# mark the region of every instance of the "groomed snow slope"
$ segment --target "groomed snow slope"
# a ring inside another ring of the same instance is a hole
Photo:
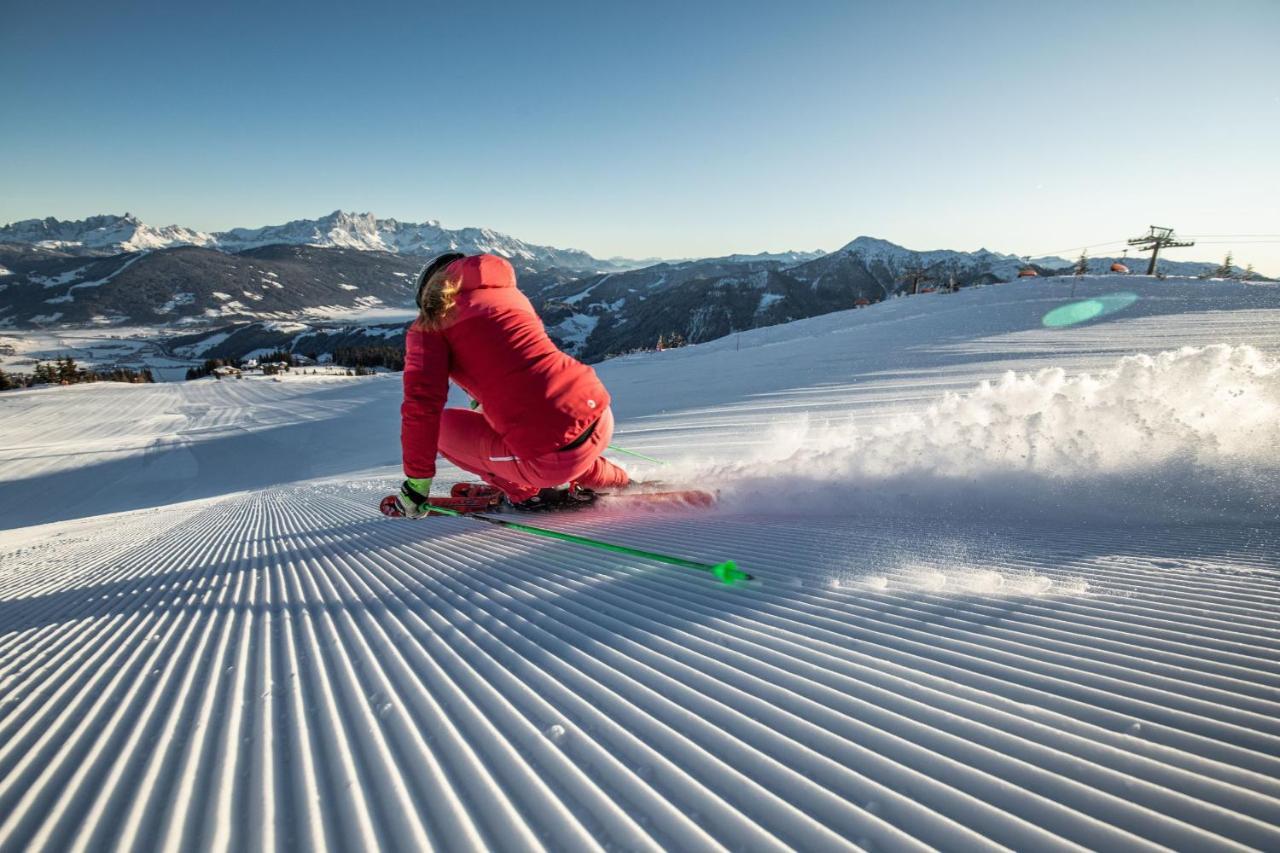
[[[1280,291],[1276,287],[1089,277],[917,297],[601,366],[619,412],[618,445],[672,460],[641,475],[713,480],[723,502],[707,514],[591,512],[534,522],[697,559],[735,558],[760,581],[732,588],[692,572],[450,519],[393,522],[374,515],[377,499],[396,484],[398,381],[391,377],[58,388],[0,397],[0,849],[99,847],[565,849],[1257,849],[1280,849]],[[1090,298],[1104,314],[1080,325],[1050,329],[1041,321],[1054,307]]]

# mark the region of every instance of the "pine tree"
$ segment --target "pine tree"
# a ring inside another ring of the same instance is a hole
[[[1247,281],[1253,280],[1256,276],[1256,272],[1252,263],[1247,265],[1241,279]]]
[[[1082,276],[1086,274],[1088,269],[1088,260],[1086,251],[1083,251],[1075,263],[1074,272],[1074,276]]]
[[[0,368],[0,390],[9,390],[14,387],[8,375]]]
[[[1225,257],[1223,263],[1215,270],[1214,277],[1219,278],[1233,278],[1233,260],[1232,253],[1228,252]]]

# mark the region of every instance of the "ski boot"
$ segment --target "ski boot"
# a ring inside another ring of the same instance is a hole
[[[484,483],[460,482],[454,484],[451,489],[451,497],[464,498],[491,499],[495,501],[501,501],[502,493],[498,487]]]
[[[438,507],[465,514],[497,510],[504,499],[501,490],[496,487],[482,483],[457,483],[452,486],[450,496],[429,497],[424,507],[423,516],[440,515],[445,513],[430,513],[430,507]],[[382,513],[390,517],[403,517],[397,495],[389,495],[381,501],[380,508]]]
[[[571,482],[568,486],[543,488],[535,495],[523,501],[515,502],[506,499],[508,508],[520,512],[562,511],[580,509],[591,505],[597,500],[598,494],[592,490]]]

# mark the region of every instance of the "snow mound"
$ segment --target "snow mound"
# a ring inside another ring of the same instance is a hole
[[[950,393],[928,408],[869,428],[854,426],[851,419],[802,420],[777,429],[772,453],[680,473],[719,485],[729,506],[763,501],[805,511],[890,511],[914,513],[1044,515],[1074,520],[1121,515],[1127,521],[1219,518],[1275,520],[1280,504],[1280,363],[1251,346],[1216,345],[1125,357],[1109,371],[1071,375],[1059,368],[1005,375],[964,394]]]

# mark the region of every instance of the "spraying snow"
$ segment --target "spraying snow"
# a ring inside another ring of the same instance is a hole
[[[673,473],[720,484],[730,508],[768,498],[771,503],[805,511],[872,511],[1044,515],[1076,520],[1119,513],[1131,520],[1185,520],[1193,518],[1275,519],[1280,501],[1280,363],[1248,345],[1218,345],[1122,358],[1112,370],[1072,375],[1059,368],[1006,374],[965,394],[950,393],[922,412],[908,414],[869,428],[857,426],[851,418],[800,419],[775,429],[773,451],[742,461],[693,466]]]

